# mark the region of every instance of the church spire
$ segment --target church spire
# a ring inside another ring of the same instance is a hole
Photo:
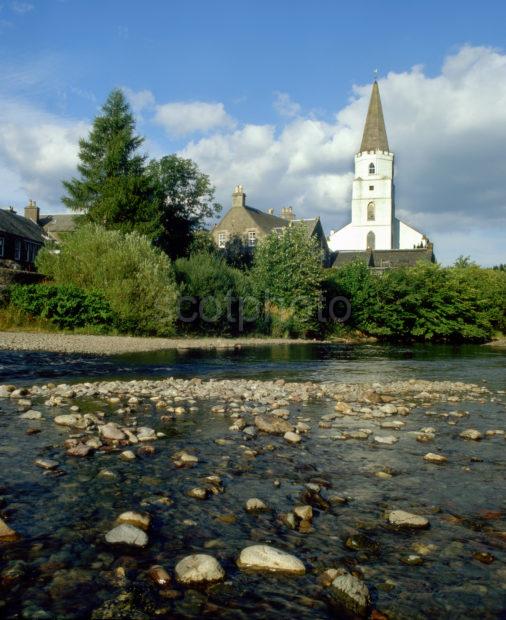
[[[373,86],[361,145],[360,152],[373,151],[377,150],[389,152],[389,148],[383,114],[378,84],[375,79]]]

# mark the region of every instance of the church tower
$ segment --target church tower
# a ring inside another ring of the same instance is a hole
[[[350,240],[353,246],[348,249],[391,249],[395,247],[394,230],[395,213],[394,202],[394,157],[389,148],[379,91],[378,82],[374,81],[360,150],[355,157],[355,175],[352,192],[352,223],[357,239]]]
[[[331,232],[328,243],[331,250],[338,252],[352,252],[387,251],[426,248],[429,243],[428,238],[422,233],[395,217],[394,171],[394,156],[389,147],[378,85],[376,79],[373,84],[363,135],[359,151],[355,156],[355,173],[352,190],[351,223],[336,231]]]

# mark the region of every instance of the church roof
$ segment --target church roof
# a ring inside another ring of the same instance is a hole
[[[389,148],[386,131],[382,108],[378,84],[375,79],[373,86],[361,145],[360,152],[380,150],[389,152]]]

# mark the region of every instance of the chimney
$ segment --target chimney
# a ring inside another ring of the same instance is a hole
[[[289,207],[283,207],[281,210],[281,218],[287,220],[287,221],[291,221],[295,219],[295,214],[291,206]]]
[[[269,208],[268,211],[269,215],[274,215],[274,210],[273,208]]]
[[[232,196],[232,207],[240,207],[245,208],[246,195],[242,185],[237,185],[234,189]]]
[[[32,221],[38,225],[40,218],[40,210],[35,201],[30,199],[28,204],[25,208],[24,213],[24,217]]]

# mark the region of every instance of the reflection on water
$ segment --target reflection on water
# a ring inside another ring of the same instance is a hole
[[[179,376],[248,377],[263,379],[278,377],[294,380],[326,380],[351,382],[411,378],[470,381],[489,381],[498,387],[505,384],[506,356],[503,350],[474,345],[457,346],[443,345],[419,345],[411,347],[400,347],[380,344],[352,346],[315,344],[304,345],[284,345],[253,347],[236,350],[174,350],[105,357],[34,352],[0,352],[0,382],[74,381],[95,378],[118,378]]]

